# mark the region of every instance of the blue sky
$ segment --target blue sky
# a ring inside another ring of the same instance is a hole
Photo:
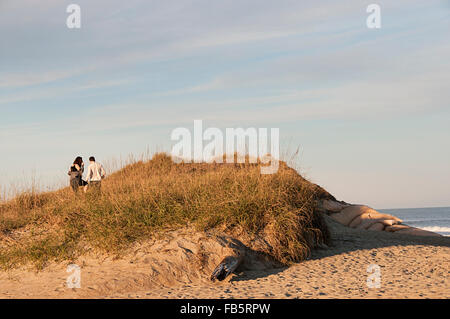
[[[77,154],[86,158],[92,154],[105,163],[146,151],[171,150],[170,132],[180,126],[191,128],[195,119],[202,119],[205,127],[279,127],[283,146],[293,151],[300,145],[299,165],[302,173],[341,199],[353,203],[364,203],[378,208],[450,206],[450,5],[448,1],[352,1],[180,0],[174,1],[56,0],[27,1],[21,0],[0,0],[0,184],[5,191],[30,184],[33,175],[41,186],[51,188],[67,184],[67,168]],[[366,8],[371,2],[381,5],[382,29],[366,28]],[[82,29],[68,29],[66,7],[73,2],[81,6]]]

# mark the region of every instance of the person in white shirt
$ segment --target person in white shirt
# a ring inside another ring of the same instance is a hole
[[[88,185],[86,185],[85,191],[87,190],[87,186],[92,187],[98,190],[100,189],[102,179],[106,178],[106,174],[105,170],[101,164],[96,162],[95,157],[92,156],[89,158],[90,164],[87,170],[86,182],[88,182]]]

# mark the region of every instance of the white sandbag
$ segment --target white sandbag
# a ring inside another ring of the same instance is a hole
[[[361,205],[354,205],[343,209],[342,211],[338,213],[332,214],[329,216],[341,224],[349,226],[352,221],[357,217],[362,214],[368,209],[370,209],[369,207]]]

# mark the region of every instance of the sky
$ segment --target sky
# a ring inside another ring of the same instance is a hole
[[[0,185],[3,195],[35,183],[43,190],[68,185],[67,171],[76,156],[81,155],[86,160],[92,154],[110,170],[133,154],[137,157],[145,152],[169,151],[174,143],[169,137],[176,127],[193,128],[193,120],[203,120],[203,127],[279,128],[283,153],[292,154],[299,148],[297,167],[304,176],[325,188],[340,200],[382,208],[450,206],[450,1],[398,1],[205,0],[129,1],[107,0],[0,0]],[[377,3],[381,8],[381,29],[369,29],[366,24],[368,4]],[[73,2],[81,7],[81,29],[68,29],[66,7]]]

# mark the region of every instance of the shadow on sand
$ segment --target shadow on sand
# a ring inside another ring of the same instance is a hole
[[[371,231],[351,228],[340,224],[335,221],[328,216],[324,216],[329,229],[332,241],[330,247],[317,249],[313,250],[310,259],[319,259],[346,253],[358,250],[369,250],[386,247],[414,245],[429,246],[450,247],[450,237],[438,237],[418,236],[387,232],[383,231]],[[267,269],[260,271],[241,269],[238,268],[237,274],[229,282],[235,281],[250,280],[267,277],[284,271],[289,267],[279,267],[277,268]]]

